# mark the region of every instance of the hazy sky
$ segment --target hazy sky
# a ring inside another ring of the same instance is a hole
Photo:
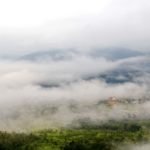
[[[7,0],[2,2],[1,3],[0,9],[1,15],[1,22],[2,20],[1,26],[16,27],[29,27],[38,26],[43,24],[49,21],[59,19],[65,19],[65,18],[77,16],[77,17],[82,16],[87,14],[89,15],[94,14],[98,14],[102,12],[104,8],[109,2],[109,0],[102,1],[96,0],[91,1],[87,0],[78,0],[74,1],[66,0],[54,0],[56,1],[48,0],[25,0],[21,1],[17,0],[11,1],[12,0]]]
[[[150,51],[150,9],[149,11],[150,4],[150,0],[112,0],[76,0],[72,1],[68,0],[57,0],[53,1],[49,0],[12,0],[6,0],[0,2],[0,56],[7,55],[13,57],[13,56],[18,57],[22,55],[30,53],[35,51],[44,50],[55,48],[65,49],[68,48],[75,48],[81,50],[85,50],[90,49],[94,47],[123,47],[141,51]]]

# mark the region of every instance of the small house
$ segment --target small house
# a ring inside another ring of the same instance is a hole
[[[116,98],[114,97],[109,97],[109,100],[116,100]]]
[[[107,105],[113,105],[117,103],[117,101],[115,97],[109,97],[109,101],[108,101]]]

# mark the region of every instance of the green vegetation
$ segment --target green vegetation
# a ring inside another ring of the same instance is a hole
[[[36,149],[38,147],[38,143],[35,141],[39,140],[39,137],[36,135],[31,133],[29,134],[21,133],[11,132],[13,133],[1,132],[0,130],[0,150],[29,150]]]
[[[14,132],[10,133],[4,132],[0,132],[0,149],[3,150],[59,150],[100,150],[98,149],[107,150],[117,150],[119,146],[123,145],[127,144],[131,144],[148,143],[150,138],[150,131],[146,128],[150,125],[150,121],[144,120],[140,121],[142,122],[129,121],[129,120],[124,121],[110,120],[106,123],[103,123],[93,122],[88,118],[81,118],[83,119],[79,119],[72,121],[72,124],[66,126],[66,127],[59,129],[44,129],[39,131],[35,131],[31,133],[16,133]],[[124,145],[121,150],[125,150],[125,149]],[[76,126],[78,123],[78,127]]]

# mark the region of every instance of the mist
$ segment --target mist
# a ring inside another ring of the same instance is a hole
[[[94,103],[104,100],[107,101],[110,96],[130,98],[141,99],[146,96],[149,98],[149,87],[150,79],[149,69],[145,64],[149,63],[149,56],[140,56],[116,60],[117,61],[110,61],[103,57],[94,58],[89,55],[78,54],[73,54],[71,58],[63,60],[55,60],[48,56],[40,57],[33,61],[31,60],[1,60],[0,63],[1,68],[0,75],[0,91],[1,99],[0,97],[1,123],[1,130],[11,131],[14,130],[26,131],[27,129],[31,129],[38,126],[51,127],[58,127],[65,126],[73,121],[74,119],[87,117],[91,118],[95,121],[99,119],[106,121],[112,117],[119,119],[126,117],[128,113],[123,112],[125,106],[115,106],[110,110],[104,104],[95,109]],[[128,72],[130,76],[125,76],[122,74],[115,74],[111,73],[123,68],[125,68],[125,71]],[[147,107],[148,103],[140,108],[138,107],[135,112],[131,111],[129,113],[133,114],[141,111],[141,108],[145,108],[149,114]],[[69,108],[73,105],[75,105],[75,109],[73,111]],[[111,78],[117,82],[106,81]],[[108,75],[106,77],[100,76],[104,74]],[[135,68],[137,72],[132,72]],[[146,68],[142,68],[144,64]],[[114,114],[110,113],[114,111]]]
[[[148,118],[150,114],[149,110],[150,90],[150,23],[149,11],[150,1],[146,0],[142,1],[138,0],[128,0],[120,2],[119,0],[108,1],[96,0],[92,1],[78,0],[71,2],[67,0],[51,2],[46,0],[40,1],[33,0],[22,2],[16,0],[12,1],[8,0],[0,5],[0,93],[0,129],[3,131],[25,131],[38,127],[65,127],[74,120],[80,118],[90,118],[93,122],[99,120],[103,122],[107,121],[112,118],[122,120],[126,118],[129,114],[136,115],[140,118]],[[112,106],[111,108],[106,105],[108,98],[113,96],[117,99],[122,98],[127,98],[130,100],[147,99],[146,104],[141,105],[131,104],[134,110],[129,106],[121,104]],[[98,103],[102,104],[97,106]]]

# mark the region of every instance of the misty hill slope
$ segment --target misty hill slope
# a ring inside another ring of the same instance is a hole
[[[81,51],[81,52],[74,50],[60,50],[42,51],[36,52],[20,57],[19,60],[27,60],[32,61],[50,59],[54,61],[66,61],[67,59],[67,63],[71,62],[71,59],[80,57],[81,59],[83,58],[79,56],[84,56],[89,58],[90,59],[98,59],[102,57],[106,59],[108,61],[112,61],[112,63],[115,63],[115,61],[128,58],[140,56],[145,56],[147,55],[143,53],[138,51],[122,48],[107,48],[103,49],[95,49],[88,51],[85,52]],[[129,82],[135,82],[134,79],[143,76],[143,72],[145,72],[150,73],[150,71],[149,66],[150,62],[147,58],[143,61],[138,63],[136,60],[135,64],[131,64],[126,61],[126,63],[121,64],[121,66],[116,67],[113,69],[109,69],[96,75],[92,72],[81,77],[82,78],[86,80],[90,80],[92,79],[99,78],[105,81],[106,83],[111,84],[115,84]],[[45,83],[40,83],[40,87],[41,86],[45,88],[57,87],[60,85],[57,83],[49,83],[51,84]],[[71,70],[67,71],[71,74],[70,71]]]
[[[55,50],[45,51],[40,51],[28,54],[23,56],[18,59],[21,60],[26,60],[35,61],[39,59],[51,58],[51,59],[55,61],[64,60],[68,60],[72,58],[72,54],[76,54],[77,52],[73,50],[67,50],[65,51],[61,50],[57,50],[53,49]]]
[[[147,81],[148,76],[150,76],[150,56],[146,55],[145,59],[142,59],[144,60],[137,62],[136,60],[135,62],[131,64],[132,63],[124,63],[117,67],[118,68],[112,69],[111,68],[105,72],[98,74],[100,75],[93,76],[89,76],[85,78],[86,80],[95,79],[93,78],[98,78],[103,79],[106,83],[111,84],[115,84],[129,82],[138,82],[138,84],[141,84],[142,81],[147,82],[146,79]],[[139,79],[139,81],[135,80],[137,81],[134,80],[138,78],[142,78],[144,80],[140,81]]]
[[[104,49],[94,49],[93,51],[89,52],[89,55],[95,58],[99,57],[103,57],[107,59],[108,60],[115,61],[121,59],[133,57],[139,56],[143,56],[144,54],[144,53],[134,50],[127,49],[123,48],[108,48]]]
[[[145,54],[143,53],[138,51],[122,48],[107,48],[103,49],[93,49],[88,52],[81,52],[74,50],[56,50],[42,51],[36,52],[29,54],[23,56],[18,59],[21,60],[27,60],[34,61],[39,59],[43,59],[47,57],[50,58],[55,61],[64,60],[68,60],[72,58],[72,56],[78,55],[82,55],[89,56],[93,58],[98,58],[102,57],[106,59],[111,61],[115,61],[121,59],[133,57],[139,56],[143,56]]]
[[[114,70],[110,70],[104,73],[100,74],[96,76],[91,76],[83,78],[86,80],[89,80],[97,78],[102,79],[108,84],[118,84],[128,82],[135,82],[134,79],[135,77],[139,77],[143,76],[143,72],[139,70],[133,69],[127,66],[122,67],[124,68],[118,68]]]

